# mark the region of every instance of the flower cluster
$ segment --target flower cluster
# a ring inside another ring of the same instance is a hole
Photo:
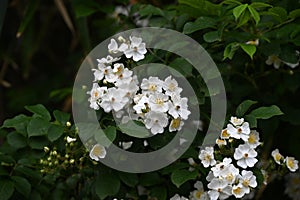
[[[298,163],[298,162],[300,162],[293,157],[286,156],[288,157],[284,158],[284,156],[278,151],[280,150],[277,149],[273,150],[271,154],[276,164],[277,163],[279,165],[284,165],[292,172],[294,172],[299,168]]]
[[[127,123],[129,119],[138,120],[144,123],[145,127],[150,130],[153,135],[164,132],[165,128],[169,125],[169,132],[181,130],[185,120],[187,120],[190,113],[188,109],[188,99],[180,96],[183,89],[178,86],[178,82],[170,75],[163,80],[151,76],[142,80],[140,85],[136,75],[120,61],[121,57],[113,56],[120,53],[124,54],[127,59],[131,58],[136,62],[144,59],[147,52],[146,46],[142,39],[138,37],[132,36],[126,39],[121,36],[116,40],[111,38],[108,48],[109,55],[100,59],[97,59],[98,65],[97,69],[93,69],[94,80],[93,85],[91,90],[87,92],[90,96],[88,100],[92,109],[97,110],[102,109],[107,113],[113,113],[115,117],[121,119],[121,123]],[[104,149],[101,150],[99,146],[95,145],[92,149],[90,156],[95,160],[105,157]]]

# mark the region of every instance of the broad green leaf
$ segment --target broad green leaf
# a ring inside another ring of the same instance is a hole
[[[244,101],[237,107],[236,111],[236,115],[239,117],[245,116],[243,115],[248,111],[251,106],[257,103],[257,101],[250,100],[246,100]]]
[[[248,4],[242,4],[244,5],[240,5],[234,8],[233,10],[233,14],[235,18],[235,20],[239,20],[238,19],[248,6]]]
[[[28,177],[26,178],[34,179],[38,180],[38,181],[42,179],[42,177],[39,171],[36,171],[30,168],[26,167],[22,165],[18,165],[15,167],[15,171],[20,173],[24,175],[23,177]]]
[[[153,15],[164,16],[164,12],[159,8],[155,7],[151,5],[147,5],[145,6],[141,8],[140,8],[139,12],[140,16],[144,17],[145,16]]]
[[[106,147],[107,147],[115,140],[116,136],[116,128],[113,126],[108,126],[106,129],[102,130],[98,129],[95,133],[94,136],[96,141],[100,144]]]
[[[251,7],[256,8],[261,8],[272,7],[272,5],[260,2],[254,2],[250,4]]]
[[[49,128],[48,133],[48,139],[52,142],[56,140],[61,137],[64,132],[64,127],[60,125],[52,124],[51,125]]]
[[[170,63],[169,66],[176,70],[178,72],[182,75],[186,77],[192,75],[193,66],[187,61],[183,58],[179,57],[181,58],[177,58]],[[176,76],[176,74],[172,74],[175,76]]]
[[[288,16],[290,18],[296,18],[300,17],[300,9],[296,9],[292,11],[291,11]]]
[[[193,180],[194,179],[198,176],[198,172],[196,170],[192,171],[190,171],[186,169],[181,169],[179,170],[175,170],[171,175],[171,179],[172,183],[176,185],[178,188],[183,184],[189,180]]]
[[[17,132],[12,132],[7,135],[7,142],[13,147],[17,149],[22,148],[27,146],[27,141],[26,143],[27,138],[24,137],[24,136]]]
[[[219,35],[218,31],[210,31],[212,32],[208,32],[204,34],[203,38],[206,42],[210,43],[218,41],[221,41],[220,35]]]
[[[31,192],[31,185],[28,180],[23,177],[17,176],[13,176],[11,177],[14,182],[15,182],[15,186],[16,190],[27,198],[28,198]]]
[[[0,163],[3,162],[9,164],[15,164],[16,162],[13,157],[9,155],[5,155],[0,152]]]
[[[246,12],[243,12],[239,19],[239,21],[237,27],[240,27],[247,23],[250,19],[251,15],[250,17],[250,12],[247,10],[244,11]]]
[[[253,58],[253,56],[256,51],[256,46],[254,45],[244,44],[240,44],[241,47],[244,51],[245,52],[251,57],[252,60]]]
[[[42,105],[40,104],[36,104],[38,105],[29,106],[25,106],[25,109],[33,113],[34,115],[34,117],[38,117],[42,118],[47,121],[50,121],[51,120],[51,116],[47,109]]]
[[[162,183],[162,180],[160,176],[157,172],[151,172],[147,173],[141,174],[140,179],[140,184],[143,186],[151,186],[156,185]]]
[[[149,130],[145,128],[145,126],[144,125],[140,125],[134,122],[135,121],[130,121],[127,123],[123,124],[119,124],[118,126],[121,130],[124,133],[130,136],[136,137],[139,138],[144,138],[149,136],[150,134]]]
[[[201,16],[208,15],[215,15],[219,16],[221,13],[221,9],[222,9],[221,5],[218,5],[210,2],[206,0],[179,0],[178,3],[180,4],[184,4],[197,9]]]
[[[95,191],[97,195],[100,199],[104,199],[109,196],[114,195],[119,191],[120,185],[120,181],[118,177],[115,173],[102,173],[96,178],[95,185]]]
[[[45,137],[40,137],[34,136],[36,137],[31,137],[29,140],[29,146],[33,149],[35,149],[42,150],[44,147],[49,145],[49,142],[47,138]]]
[[[130,187],[134,187],[138,184],[139,180],[137,174],[133,173],[119,172],[118,173],[118,174],[122,182],[123,182]]]
[[[225,0],[220,3],[222,6],[222,4],[235,5],[241,5],[242,3],[236,0]]]
[[[216,20],[214,18],[202,16],[203,17],[199,17],[195,22],[189,22],[184,25],[183,32],[185,34],[189,34],[194,32],[200,30],[208,28],[215,28],[216,26]]]
[[[8,200],[12,195],[14,191],[14,184],[11,180],[1,179],[0,182],[0,200]]]
[[[275,19],[281,23],[287,19],[287,12],[284,8],[280,7],[272,7],[274,8],[270,8],[268,11]]]
[[[255,20],[257,26],[257,24],[258,24],[260,20],[260,16],[258,12],[251,6],[249,4],[248,9],[249,11],[254,20]]]
[[[37,136],[46,135],[49,127],[50,125],[50,123],[44,119],[39,117],[35,118],[32,118],[29,123],[27,128],[28,136],[28,137]]]
[[[250,113],[250,115],[255,117],[257,119],[268,119],[274,116],[281,115],[285,114],[280,110],[280,108],[275,105],[271,105],[273,106],[265,107],[261,107],[254,110]]]
[[[40,0],[30,0],[26,8],[24,16],[23,15],[22,20],[16,35],[18,37],[20,37],[23,33],[33,17],[36,11],[39,6],[40,2]]]
[[[23,136],[27,136],[27,126],[30,121],[31,117],[26,116],[22,114],[16,116],[15,117],[10,119],[6,119],[3,124],[2,128],[15,128],[17,132],[21,133]]]
[[[162,186],[156,186],[150,189],[150,194],[151,198],[158,199],[167,199],[167,191],[166,187]]]
[[[253,170],[253,174],[254,174],[257,180],[258,186],[259,187],[265,184],[263,184],[263,183],[265,179],[264,176],[259,168],[254,168]]]
[[[239,46],[239,44],[235,42],[228,44],[225,48],[223,56],[223,59],[230,58],[228,59],[232,59]]]
[[[256,117],[255,117],[251,115],[247,115],[244,117],[245,121],[247,121],[249,124],[250,128],[256,128],[257,126],[257,121]]]
[[[85,17],[89,16],[98,11],[103,11],[103,9],[101,9],[101,4],[99,4],[92,0],[72,0],[73,9],[75,13],[76,18]],[[109,9],[108,8],[106,12],[111,12],[114,10]]]
[[[55,110],[53,113],[55,119],[63,125],[67,124],[65,123],[68,122],[70,118],[70,114],[68,113],[63,112],[58,110]]]

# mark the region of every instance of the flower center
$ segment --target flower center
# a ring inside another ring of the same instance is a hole
[[[227,131],[228,130],[223,130],[221,134],[222,134],[222,137],[226,138],[230,136]]]
[[[111,102],[114,102],[115,100],[115,98],[113,96],[111,99]]]
[[[97,98],[99,95],[98,91],[97,93],[96,91],[94,94],[94,98],[95,96]]]
[[[293,160],[289,159],[287,163],[287,164],[290,168],[294,168],[294,164]]]
[[[246,187],[250,186],[249,185],[249,180],[244,180],[242,184]]]
[[[200,199],[203,193],[202,191],[197,191],[195,195],[196,198],[199,199]]]
[[[244,156],[246,158],[248,158],[249,155],[247,154],[249,153],[245,153]]]
[[[242,193],[241,192],[241,188],[239,187],[235,188],[237,189],[233,189],[233,193],[238,194]]]
[[[226,176],[226,180],[231,181],[235,178],[234,177],[232,173],[231,173]]]
[[[175,119],[173,119],[172,122],[171,127],[175,129],[178,129],[180,125],[180,121],[181,122],[179,118]]]
[[[242,129],[240,128],[237,129],[238,133],[242,133]]]
[[[250,144],[254,144],[256,141],[256,136],[254,134],[250,134],[249,139],[248,137],[248,141]]]
[[[156,98],[155,103],[159,105],[163,105],[164,103],[164,101],[160,98]]]
[[[276,154],[275,156],[275,160],[278,161],[281,159],[281,155],[280,154]]]
[[[155,91],[157,86],[154,84],[150,84],[148,88],[150,91]]]
[[[95,146],[97,147],[94,147],[93,152],[94,155],[98,157],[99,156],[102,154],[102,151],[100,147],[99,146]]]
[[[172,91],[175,89],[175,84],[174,83],[170,83],[169,86],[169,90]]]

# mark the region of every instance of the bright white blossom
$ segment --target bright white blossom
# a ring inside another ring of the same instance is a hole
[[[175,196],[174,194],[174,196],[169,199],[171,200],[189,200],[187,198],[179,196],[177,193]]]
[[[162,85],[164,90],[165,90],[165,93],[170,96],[175,95],[179,95],[181,93],[182,89],[183,88],[178,87],[178,85],[177,81],[170,76],[168,76],[165,80]]]
[[[234,185],[232,188],[232,194],[237,198],[242,198],[247,192],[247,188],[242,185],[243,184],[237,184],[239,185]]]
[[[71,143],[76,141],[76,138],[74,138],[67,136],[66,141],[67,139],[67,143]]]
[[[214,148],[212,147],[205,147],[205,149],[200,151],[199,158],[201,161],[201,162],[205,168],[209,167],[210,166],[214,166],[216,164],[216,160],[214,158]]]
[[[197,181],[194,185],[195,190],[191,192],[190,191],[190,195],[189,199],[192,200],[209,200],[209,196],[208,196],[207,192],[204,191],[203,184],[201,181]]]
[[[103,96],[102,101],[100,104],[100,105],[104,110],[105,112],[109,112],[113,110],[117,112],[124,108],[124,107],[129,100],[126,96],[126,94],[124,90],[122,90],[114,88],[110,88],[106,91],[108,92]]]
[[[137,37],[133,36],[134,37],[130,37],[131,44],[129,45],[128,49],[125,50],[124,53],[127,58],[131,58],[131,56],[133,60],[137,62],[138,61],[144,59],[144,54],[148,53],[147,52],[145,43],[142,42],[142,38]]]
[[[216,139],[216,143],[219,147],[224,146],[228,145],[227,144],[227,141],[222,139],[218,139],[220,138]]]
[[[162,113],[151,111],[145,114],[145,118],[144,122],[147,129],[150,129],[152,134],[163,133],[164,129],[168,124],[168,119],[166,114],[164,113]]]
[[[238,179],[239,179],[239,182],[245,189],[246,190],[245,193],[248,194],[250,193],[250,187],[252,188],[256,188],[257,186],[256,176],[254,175],[252,171],[249,171],[243,170],[241,174]]]
[[[294,160],[296,159],[293,157],[286,157],[284,161],[285,161],[287,167],[291,172],[295,172],[298,168],[298,160]]]
[[[232,188],[225,180],[217,178],[215,178],[207,185],[210,190],[209,189],[208,194],[211,200],[215,200],[219,199],[221,200],[226,199],[230,196],[232,195]]]
[[[239,126],[243,124],[244,122],[244,118],[240,118],[234,117],[233,116],[230,118],[230,122],[235,126]]]
[[[183,127],[184,123],[180,118],[175,118],[177,119],[172,119],[170,123],[169,130],[170,132],[182,130],[180,129]]]
[[[106,154],[106,150],[105,150],[104,146],[100,145],[101,144],[97,144],[93,146],[89,154],[90,158],[94,160],[99,161],[99,159],[101,159],[105,158]]]
[[[276,150],[273,150],[271,154],[274,160],[277,164],[282,164],[282,163],[284,159],[284,157],[280,154],[278,149],[274,149]]]
[[[257,156],[257,152],[253,149],[247,144],[242,144],[244,145],[239,145],[239,147],[235,149],[234,155],[234,159],[237,160],[237,165],[245,169],[248,167],[253,167],[258,161],[255,157]]]
[[[229,136],[237,139],[241,139],[245,141],[247,141],[249,137],[250,131],[249,123],[247,122],[244,123],[240,126],[236,126],[234,127],[233,125],[229,124],[227,126],[227,132],[231,135]]]
[[[250,131],[252,132],[250,132],[248,140],[246,142],[251,148],[255,148],[259,146],[260,145],[261,145],[259,134],[257,131],[253,130]]]
[[[156,93],[149,96],[149,105],[152,111],[159,112],[167,112],[169,109],[169,103],[168,105],[169,100],[169,96],[162,93]]]
[[[150,76],[147,80],[145,77],[142,81],[141,85],[141,89],[146,92],[153,93],[157,93],[155,92],[161,93],[162,91],[162,87],[163,83],[158,77],[154,77]]]
[[[185,97],[181,98],[180,96],[173,96],[172,98],[172,102],[169,102],[169,114],[175,118],[181,117],[182,119],[187,120],[191,112],[188,109],[188,104],[187,106],[188,99]]]

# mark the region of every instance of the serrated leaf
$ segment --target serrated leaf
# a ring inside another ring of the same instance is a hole
[[[52,142],[56,140],[61,137],[64,132],[64,127],[60,125],[52,124],[51,125],[48,130],[48,139]]]
[[[0,181],[0,200],[8,200],[12,195],[14,191],[14,183],[11,181],[9,180],[3,179],[1,180]]]
[[[198,176],[198,172],[196,170],[192,171],[190,171],[186,169],[181,169],[179,170],[175,170],[171,175],[171,179],[172,183],[178,187],[178,188],[183,184],[189,180],[197,179],[195,178]]]
[[[96,178],[95,185],[95,191],[97,195],[100,199],[104,199],[109,196],[114,195],[119,191],[120,185],[120,181],[116,174],[110,173],[102,173]]]
[[[238,117],[242,117],[249,109],[251,106],[257,103],[257,101],[250,100],[246,100],[244,101],[238,106],[236,110],[236,114]]]
[[[253,58],[254,53],[255,55],[256,50],[256,46],[255,45],[245,44],[240,44],[241,47],[244,51],[245,52],[251,57],[252,60]]]
[[[258,12],[251,6],[248,6],[248,9],[251,15],[255,21],[256,22],[256,26],[260,21],[260,16]]]
[[[9,144],[11,146],[17,149],[19,149],[27,146],[26,138],[24,136],[17,132],[12,132],[7,135],[7,141]]]
[[[210,43],[218,41],[221,41],[221,38],[218,32],[219,31],[210,31],[212,32],[208,32],[203,35],[203,39],[207,42]]]
[[[137,174],[133,173],[119,172],[118,174],[122,182],[123,182],[127,185],[131,187],[135,187],[138,184],[139,180]]]
[[[31,192],[31,185],[28,180],[22,177],[18,176],[13,176],[11,177],[14,182],[15,182],[15,186],[16,190],[27,198],[28,198]]]
[[[70,118],[70,114],[68,113],[63,112],[58,110],[55,110],[53,113],[55,119],[63,125],[67,124],[65,123],[68,122]]]
[[[281,115],[285,114],[280,110],[280,108],[275,105],[271,105],[273,106],[265,107],[261,107],[254,110],[249,114],[257,119],[268,119],[274,116]]]
[[[233,14],[235,18],[235,20],[239,20],[238,19],[248,6],[248,4],[242,4],[244,5],[240,5],[234,8],[233,10]]]
[[[213,18],[209,17],[201,16],[194,22],[189,22],[184,25],[183,32],[185,34],[189,34],[199,30],[202,30],[208,28],[215,28],[216,24],[216,20]]]
[[[25,106],[25,109],[33,113],[34,115],[34,117],[38,117],[42,118],[47,121],[50,121],[51,120],[51,116],[47,109],[45,108],[46,107],[40,104],[36,104],[38,105],[29,106]]]
[[[27,115],[20,114],[11,119],[6,119],[3,124],[2,128],[15,128],[20,134],[21,132],[23,136],[27,136],[27,126],[31,118],[32,117],[25,116]]]
[[[123,124],[119,124],[118,126],[121,130],[124,133],[130,136],[136,137],[139,138],[144,138],[149,136],[150,134],[149,130],[143,125],[140,125],[134,122],[135,121],[130,121],[127,123]]]
[[[28,136],[29,137],[35,136],[39,136],[46,135],[49,127],[50,125],[50,123],[42,118],[38,117],[39,118],[32,118],[29,123],[27,128]]]

